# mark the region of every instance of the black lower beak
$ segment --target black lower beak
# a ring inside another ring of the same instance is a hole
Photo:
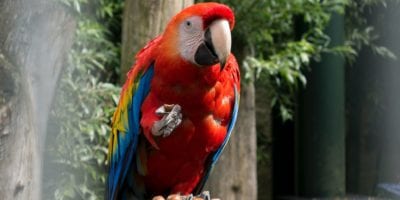
[[[224,68],[226,63],[225,62],[227,61],[221,61],[220,64],[220,71],[223,71]]]
[[[205,38],[204,42],[200,45],[196,51],[194,58],[196,63],[200,65],[207,66],[213,65],[219,62],[218,57],[216,53],[212,44],[212,40],[210,31],[208,28],[205,33]]]

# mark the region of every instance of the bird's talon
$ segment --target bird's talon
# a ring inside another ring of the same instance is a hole
[[[198,197],[204,200],[211,200],[210,193],[209,191],[204,191],[199,195],[198,196]]]
[[[158,115],[163,116],[161,120],[155,122],[151,130],[153,135],[157,136],[161,136],[165,137],[169,136],[176,127],[179,126],[182,121],[181,107],[177,104],[165,104],[157,109],[156,109],[155,113]]]
[[[193,200],[193,194],[192,194],[185,196],[181,196],[181,199],[184,200]]]

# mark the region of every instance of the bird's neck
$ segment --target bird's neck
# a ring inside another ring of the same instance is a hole
[[[218,64],[212,66],[202,67],[198,66],[187,61],[181,59],[171,60],[160,59],[155,62],[155,75],[159,78],[164,82],[183,86],[195,83],[199,84],[199,87],[211,87],[216,84],[221,74],[220,68]]]

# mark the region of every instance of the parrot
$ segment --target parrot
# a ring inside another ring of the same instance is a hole
[[[173,17],[167,25],[163,33],[153,39],[135,55],[135,62],[127,74],[127,78],[122,88],[118,104],[112,119],[107,159],[108,167],[108,176],[106,182],[106,193],[105,198],[110,200],[121,199],[148,199],[157,195],[166,196],[170,194],[193,195],[199,195],[211,171],[227,143],[231,134],[238,115],[240,92],[240,74],[239,67],[235,58],[231,51],[232,42],[231,33],[235,23],[234,13],[231,8],[224,4],[210,2],[195,4],[185,8]]]

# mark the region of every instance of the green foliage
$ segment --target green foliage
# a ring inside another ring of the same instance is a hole
[[[74,45],[69,55],[67,65],[62,76],[53,111],[51,115],[54,128],[50,130],[47,146],[49,157],[45,169],[53,170],[52,175],[44,178],[45,186],[45,199],[61,199],[66,200],[71,199],[103,199],[106,177],[106,159],[109,133],[110,129],[110,121],[118,99],[120,88],[112,84],[116,79],[118,73],[120,53],[119,37],[122,8],[122,0],[103,0],[99,1],[77,0],[62,0],[77,17],[77,27]]]
[[[115,105],[115,101],[110,97],[118,98],[117,95],[120,89],[110,84],[104,83],[100,83],[93,79],[84,86],[77,84],[73,78],[68,77],[61,82],[61,95],[57,100],[57,104],[53,115],[57,120],[60,127],[60,132],[55,139],[54,145],[49,148],[54,155],[55,166],[60,170],[62,170],[59,176],[54,177],[54,199],[101,199],[104,189],[106,176],[105,171],[105,162],[107,151],[108,136],[110,131],[109,124]]]
[[[266,73],[272,88],[272,106],[278,106],[281,112],[281,116],[284,120],[291,119],[294,105],[294,97],[299,86],[306,86],[306,79],[303,72],[307,67],[311,60],[318,60],[321,53],[327,51],[329,47],[330,38],[324,33],[324,29],[329,21],[332,12],[343,13],[348,1],[344,0],[320,1],[298,0],[294,1],[274,0],[261,0],[249,1],[227,0],[222,3],[226,3],[233,7],[237,21],[235,29],[233,33],[233,39],[236,44],[233,48],[234,51],[239,52],[244,50],[246,55],[242,58],[245,78],[260,77],[260,73]]]
[[[362,46],[370,46],[376,53],[394,58],[395,56],[386,48],[374,45],[373,42],[376,37],[373,33],[373,28],[368,25],[362,14],[369,6],[379,3],[384,3],[384,0],[366,0],[362,1],[340,0],[321,1],[315,0],[295,0],[291,1],[279,0],[254,0],[250,1],[232,0],[219,0],[235,9],[236,23],[233,33],[233,51],[242,63],[245,80],[254,77],[259,78],[261,73],[268,74],[268,81],[272,86],[272,106],[278,106],[283,120],[292,119],[295,98],[298,87],[305,87],[307,82],[303,72],[309,69],[310,62],[319,61],[322,53],[333,53],[342,55],[354,60]],[[338,46],[330,45],[330,38],[324,31],[330,19],[332,13],[346,14],[346,22],[347,39],[345,43]]]
[[[364,17],[372,6],[384,5],[382,6],[387,7],[386,0],[360,0],[358,1],[351,1],[347,9],[346,16],[347,17],[346,24],[346,32],[347,38],[346,45],[352,47],[354,51],[359,51],[364,46],[368,46],[372,51],[378,55],[392,59],[397,59],[396,55],[384,46],[380,46],[374,43],[379,37],[374,31],[374,27],[368,24],[368,20]],[[348,54],[349,61],[354,61],[356,54]]]

